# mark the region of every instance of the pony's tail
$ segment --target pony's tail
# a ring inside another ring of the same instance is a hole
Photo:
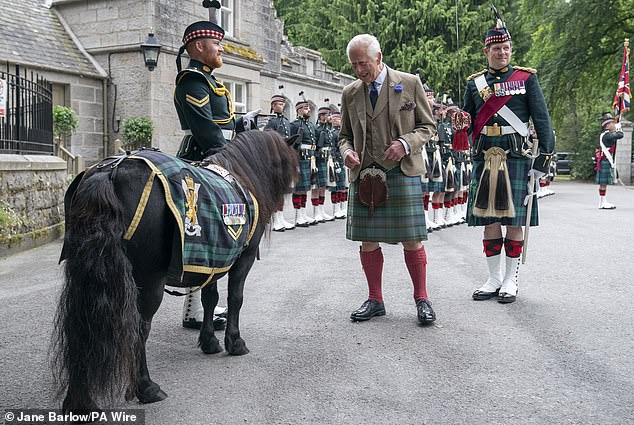
[[[64,410],[91,407],[83,405],[94,399],[113,401],[122,391],[136,388],[138,364],[137,360],[141,338],[141,318],[137,306],[137,289],[132,273],[132,266],[125,254],[123,239],[125,228],[122,206],[114,191],[113,172],[98,172],[85,176],[74,195],[66,223],[65,248],[65,282],[56,314],[53,338],[53,368],[59,396],[68,391],[64,404]]]

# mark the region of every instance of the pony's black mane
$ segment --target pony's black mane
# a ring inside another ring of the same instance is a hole
[[[280,135],[272,131],[265,131],[253,130],[240,133],[220,151],[205,160],[211,163],[219,165],[227,170],[247,189],[253,193],[260,206],[260,218],[266,223],[282,202],[284,194],[290,190],[291,185],[297,178],[298,159],[296,154],[286,143]]]

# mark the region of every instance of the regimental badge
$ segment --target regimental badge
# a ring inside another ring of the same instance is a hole
[[[185,199],[185,220],[184,233],[190,236],[201,236],[201,227],[198,221],[197,213],[198,207],[198,194],[200,187],[200,183],[195,183],[191,176],[187,176],[181,181]]]
[[[483,100],[485,103],[492,94],[493,96],[493,92],[489,86],[486,86],[479,92],[480,96]]]

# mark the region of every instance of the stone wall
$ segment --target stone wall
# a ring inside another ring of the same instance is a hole
[[[621,122],[624,135],[623,139],[618,140],[617,145],[615,161],[619,177],[623,183],[628,185],[632,184],[632,175],[634,171],[632,167],[632,142],[633,122],[626,120],[622,120]]]
[[[0,205],[8,205],[19,218],[21,223],[11,227],[0,226],[0,257],[34,247],[51,241],[59,237],[63,233],[64,212],[63,199],[68,183],[67,163],[58,157],[41,155],[10,155],[0,154]]]

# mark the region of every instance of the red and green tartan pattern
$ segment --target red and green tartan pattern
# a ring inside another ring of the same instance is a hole
[[[602,158],[600,164],[600,169],[596,173],[595,179],[595,183],[601,185],[609,185],[614,183],[613,179],[612,170],[609,160],[605,158]]]
[[[409,177],[403,174],[398,166],[387,173],[388,199],[385,205],[375,208],[373,217],[369,217],[369,209],[359,203],[357,194],[359,179],[351,183],[350,188],[351,195],[348,205],[348,215],[346,235],[347,239],[357,241],[395,243],[407,241],[420,241],[427,240],[427,233],[423,205],[423,201],[420,176]]]
[[[499,222],[503,225],[510,226],[522,226],[526,225],[527,208],[524,204],[524,200],[528,192],[528,173],[531,167],[531,160],[527,158],[513,158],[507,157],[506,161],[511,185],[512,197],[515,210],[515,217],[511,218],[507,217],[477,217],[472,214],[472,210],[479,181],[484,168],[484,160],[473,160],[473,176],[469,186],[469,197],[467,211],[467,220],[469,226],[482,226]],[[536,195],[533,200],[531,213],[530,226],[538,226],[538,204]]]

